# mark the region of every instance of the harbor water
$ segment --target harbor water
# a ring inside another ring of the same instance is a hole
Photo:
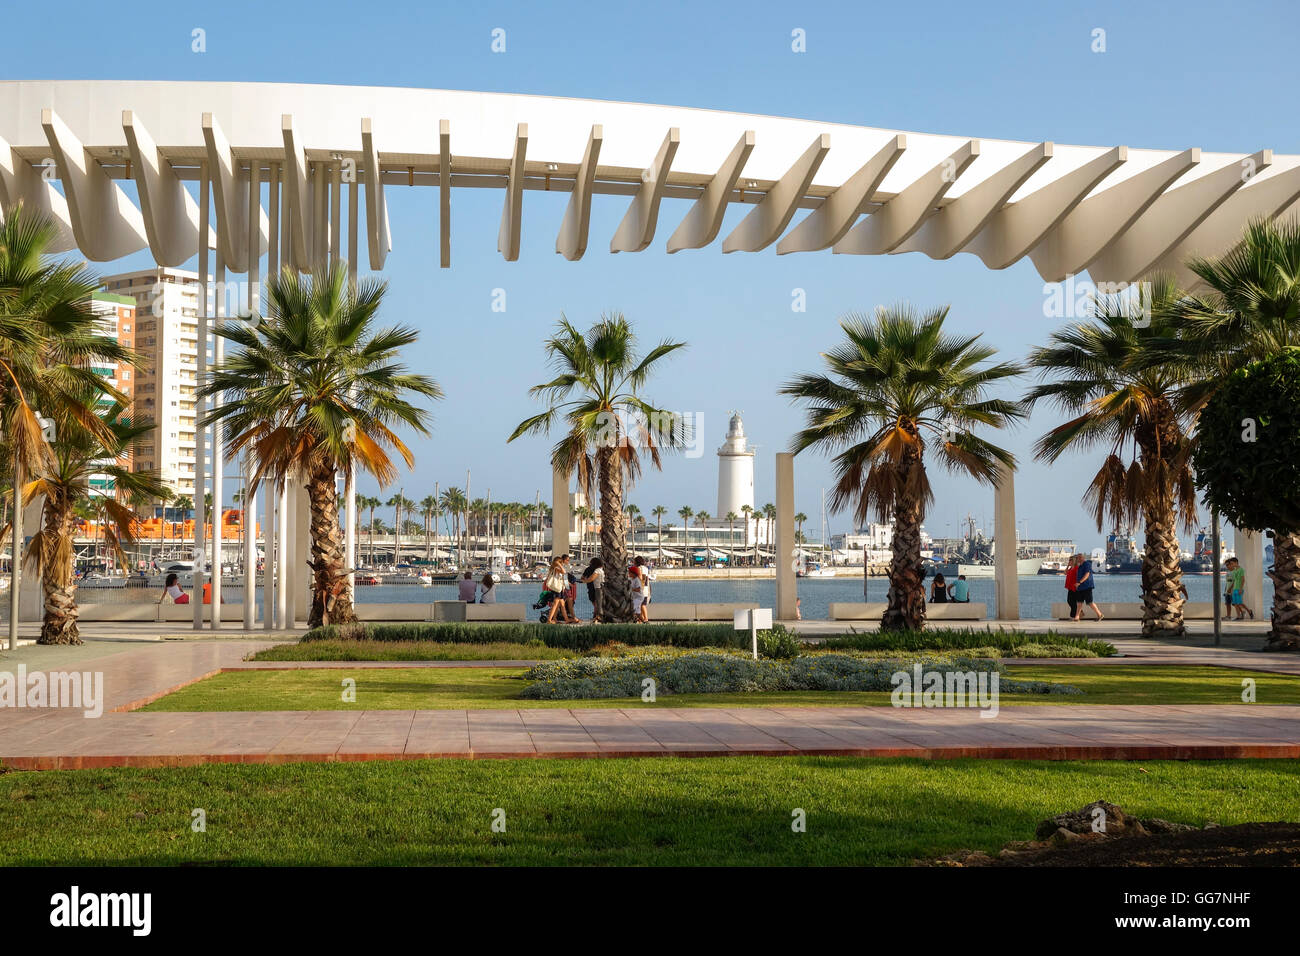
[[[652,603],[726,603],[757,602],[762,608],[775,606],[775,579],[714,579],[660,580],[653,583]],[[887,578],[867,578],[865,598],[862,577],[799,578],[798,587],[802,617],[807,620],[826,619],[831,602],[883,602],[886,598]],[[359,586],[355,589],[358,603],[427,603],[438,600],[456,600],[456,584],[440,582],[426,587],[417,583]],[[1027,619],[1051,619],[1051,603],[1065,601],[1064,577],[1057,575],[1033,575],[1019,578],[1020,616]],[[1098,602],[1140,602],[1140,576],[1127,574],[1098,574],[1095,598]],[[83,589],[77,591],[78,603],[145,603],[158,601],[159,592],[153,588]],[[534,604],[541,590],[539,582],[501,583],[497,585],[498,602]],[[1182,578],[1192,602],[1212,601],[1212,575],[1188,573]],[[970,579],[970,601],[987,603],[991,616],[997,617],[994,580]],[[228,604],[242,602],[242,587],[223,587],[223,600]],[[579,587],[578,614],[585,619],[591,610],[583,586]],[[1265,579],[1262,605],[1267,612],[1272,600],[1272,582]]]

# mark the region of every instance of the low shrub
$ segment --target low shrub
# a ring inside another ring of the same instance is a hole
[[[576,651],[548,647],[537,640],[526,644],[502,643],[471,644],[412,641],[334,640],[324,639],[306,643],[284,644],[265,649],[248,656],[249,661],[444,661],[550,660],[576,656]]]
[[[329,641],[423,642],[473,644],[525,644],[536,641],[548,647],[585,653],[597,646],[615,643],[635,647],[654,645],[691,649],[708,648],[748,648],[750,639],[748,632],[737,631],[729,624],[665,623],[638,624],[566,625],[528,622],[394,622],[323,626],[306,632],[301,643]],[[781,627],[779,636],[770,639],[767,632],[759,632],[760,654],[767,655],[766,647],[777,653],[790,656],[798,652],[798,642]]]
[[[995,649],[999,656],[1047,656],[1110,657],[1118,653],[1113,645],[1105,641],[1052,631],[1041,634],[1029,634],[1004,630],[993,631],[973,629],[936,629],[917,631],[866,631],[828,637],[820,646],[829,650],[912,651],[935,650],[951,650],[970,651],[989,648]],[[1016,653],[1017,649],[1035,645],[1057,649],[1072,648],[1082,653],[1061,653],[1042,655]]]
[[[931,657],[919,659],[873,659],[842,655],[803,655],[790,660],[753,659],[740,655],[698,652],[674,656],[642,655],[623,657],[588,657],[542,663],[531,668],[522,676],[531,682],[519,696],[529,699],[637,698],[643,692],[645,679],[653,680],[656,694],[699,694],[776,691],[893,691],[893,675],[900,671],[910,671],[919,663],[924,673],[956,671],[998,673],[1001,693],[1078,694],[1079,689],[1040,681],[1021,681],[1004,678],[1005,668],[995,660],[964,657]]]

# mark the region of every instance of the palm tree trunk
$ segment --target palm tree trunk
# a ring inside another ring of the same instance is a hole
[[[894,510],[894,524],[887,604],[881,623],[882,630],[922,630],[926,621],[924,569],[920,559],[921,539],[921,503],[913,494],[898,494]],[[906,489],[909,485],[906,472],[910,467],[923,467],[918,460],[909,464],[906,460],[899,468],[905,473],[900,476],[897,487]]]
[[[1285,533],[1274,531],[1274,566],[1269,575],[1274,584],[1274,595],[1272,617],[1272,629],[1269,634],[1266,650],[1300,650],[1300,533]]]
[[[311,522],[311,551],[312,559],[309,563],[313,573],[313,598],[308,623],[309,629],[329,624],[353,623],[357,620],[348,586],[345,560],[340,540],[335,481],[335,468],[331,466],[316,470],[308,482]]]
[[[1142,631],[1144,637],[1174,637],[1186,634],[1183,611],[1186,599],[1181,588],[1180,544],[1176,532],[1176,515],[1170,487],[1164,486],[1156,490],[1145,508],[1145,540],[1142,567],[1143,620]]]
[[[54,498],[47,498],[44,507],[45,540],[37,546],[51,545],[49,552],[42,554],[41,580],[43,595],[43,624],[37,644],[54,645],[79,645],[83,643],[79,636],[78,611],[75,595],[76,585],[72,570],[74,552],[75,518],[70,505],[62,504]]]
[[[597,468],[599,485],[601,518],[600,537],[602,562],[606,571],[602,617],[606,622],[628,622],[632,620],[631,592],[627,570],[628,564],[625,539],[622,522],[623,508],[622,466],[616,448],[602,447],[597,452]]]

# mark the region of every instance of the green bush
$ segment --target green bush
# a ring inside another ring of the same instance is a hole
[[[302,642],[334,640],[392,641],[479,644],[499,643],[520,644],[538,641],[548,647],[585,652],[598,645],[617,643],[633,646],[662,645],[683,648],[745,648],[749,646],[749,632],[738,632],[729,624],[664,623],[660,624],[616,624],[580,626],[526,622],[400,622],[326,626],[307,631]],[[760,654],[765,644],[784,653],[797,644],[790,635],[769,639],[760,631]]]
[[[1216,507],[1238,529],[1300,531],[1300,348],[1291,347],[1234,371],[1200,412],[1194,466],[1208,503]]]
[[[879,631],[859,632],[827,638],[820,646],[828,650],[894,651],[955,650],[969,651],[984,648],[994,648],[1003,656],[1085,656],[1110,657],[1117,653],[1115,647],[1108,642],[1051,631],[1033,635],[1004,630],[992,631],[969,629],[929,629],[922,631]],[[1088,653],[1078,655],[1073,654],[1043,655],[1017,653],[1018,649],[1046,644],[1058,648],[1074,648]]]
[[[807,655],[788,660],[755,660],[738,655],[697,652],[678,656],[588,657],[543,663],[530,668],[523,677],[533,682],[519,696],[529,699],[554,699],[636,698],[642,694],[647,679],[654,681],[656,695],[786,691],[892,691],[894,675],[920,664],[924,673],[953,671],[998,673],[1000,693],[1077,694],[1079,689],[1045,682],[1006,679],[1004,666],[993,660],[962,657],[932,657],[919,660],[869,659],[843,655]]]

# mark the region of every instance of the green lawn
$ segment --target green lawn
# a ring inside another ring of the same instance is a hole
[[[186,687],[144,708],[155,711],[456,709],[517,708],[889,705],[887,692],[788,692],[661,696],[656,704],[643,704],[639,698],[565,701],[519,700],[521,668],[335,668],[306,670],[228,672]],[[1082,695],[1005,695],[1001,706],[1052,704],[1240,704],[1243,677],[1256,679],[1256,698],[1260,704],[1300,704],[1300,677],[1203,667],[1080,664],[1051,666],[1029,665],[1008,668],[1011,678],[1068,683],[1085,691]],[[347,677],[356,680],[356,703],[342,702],[342,681]]]
[[[798,757],[713,759],[432,761],[270,765],[214,765],[181,769],[0,773],[0,865],[365,864],[897,865],[963,848],[993,850],[1010,840],[1030,839],[1039,820],[1103,797],[1137,814],[1196,824],[1300,819],[1300,761],[1120,762],[940,761]],[[206,810],[206,833],[191,832],[192,809]],[[806,812],[806,833],[791,832],[792,810]],[[492,813],[504,809],[506,832],[491,831]]]

